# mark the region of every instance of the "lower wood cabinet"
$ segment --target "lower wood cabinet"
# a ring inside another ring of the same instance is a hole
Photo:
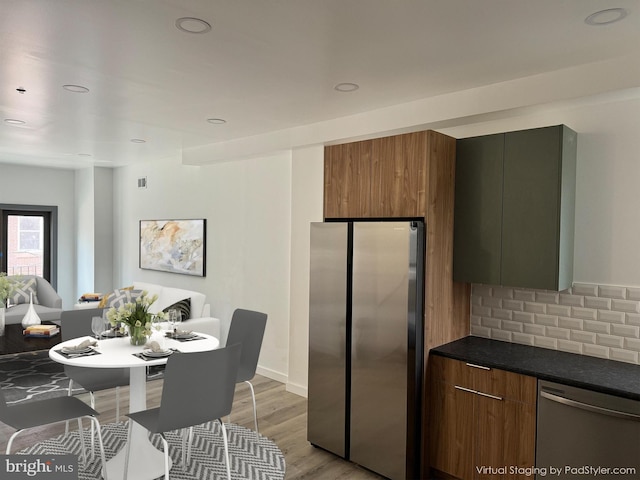
[[[535,461],[536,395],[537,380],[533,377],[471,364],[438,356],[431,356],[429,361],[430,377],[430,465],[434,474],[463,480],[506,479],[532,479],[531,471]]]

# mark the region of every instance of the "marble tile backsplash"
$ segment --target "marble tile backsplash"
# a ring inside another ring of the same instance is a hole
[[[471,335],[581,354],[636,364],[640,364],[640,287],[631,287],[575,283],[569,290],[561,292],[544,291],[473,284],[471,298]]]

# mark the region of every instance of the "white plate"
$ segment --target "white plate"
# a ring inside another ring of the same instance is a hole
[[[79,354],[91,352],[92,348],[91,346],[87,346],[86,348],[80,349],[66,347],[62,347],[61,352],[67,354]]]
[[[172,354],[174,352],[171,350],[167,350],[159,352],[155,352],[150,349],[144,349],[142,353],[145,356],[153,358],[159,358],[166,357]]]

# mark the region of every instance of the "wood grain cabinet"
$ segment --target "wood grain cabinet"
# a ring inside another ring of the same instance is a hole
[[[454,236],[454,280],[466,282],[552,290],[564,290],[572,285],[575,196],[576,146],[576,133],[563,125],[457,140]]]
[[[430,465],[434,474],[463,480],[530,479],[535,459],[536,396],[536,378],[471,364],[438,356],[430,356]]]
[[[338,145],[325,147],[324,194],[324,218],[377,218],[426,217],[428,206],[427,192],[430,179],[430,169],[441,169],[440,165],[454,154],[455,142],[451,138],[433,131],[418,132]],[[442,183],[442,179],[432,179],[438,181]]]

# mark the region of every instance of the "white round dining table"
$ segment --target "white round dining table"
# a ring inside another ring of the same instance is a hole
[[[60,343],[49,350],[49,357],[59,363],[78,367],[97,368],[130,368],[130,412],[146,410],[146,375],[147,367],[166,364],[169,357],[156,358],[149,360],[138,358],[134,354],[142,352],[143,347],[131,345],[128,337],[100,339],[94,349],[101,354],[68,358],[57,352],[66,346],[75,346],[92,337],[87,336],[73,339]],[[130,440],[132,446],[129,461],[128,478],[138,480],[151,480],[164,475],[164,453],[151,444],[146,429],[135,423]],[[202,339],[187,341],[180,341],[168,338],[163,339],[164,346],[184,353],[211,350],[219,348],[219,339],[206,334],[198,333]],[[127,445],[107,462],[107,473],[110,480],[123,478]]]

